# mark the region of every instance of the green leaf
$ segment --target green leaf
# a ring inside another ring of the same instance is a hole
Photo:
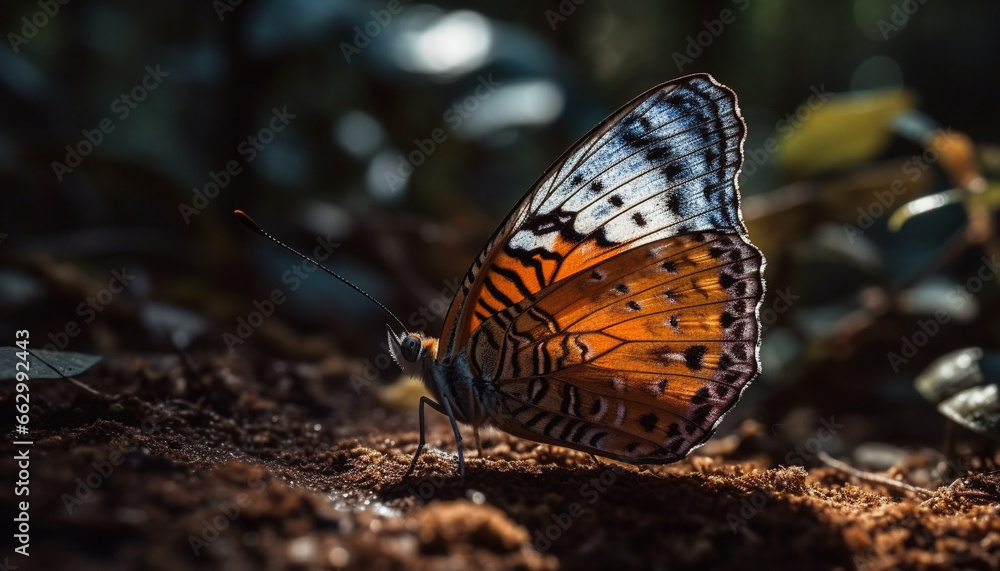
[[[866,162],[873,159],[887,147],[893,136],[892,125],[897,116],[915,107],[915,96],[904,90],[887,90],[836,95],[812,108],[804,105],[802,114],[791,116],[796,121],[786,121],[778,131],[785,134],[778,151],[778,158],[785,170],[799,176],[808,176]]]
[[[94,355],[79,353],[42,350],[32,350],[32,354],[28,354],[26,361],[19,356],[26,353],[17,347],[0,347],[0,381],[15,379],[17,372],[26,372],[29,379],[47,379],[73,376],[85,371],[101,361],[102,357]],[[19,369],[16,364],[28,362],[28,370],[24,371],[24,364]]]

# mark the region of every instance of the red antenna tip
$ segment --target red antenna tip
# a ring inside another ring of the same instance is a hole
[[[265,235],[264,231],[257,224],[251,217],[241,210],[237,209],[238,210],[234,210],[234,215],[249,228],[258,234]]]

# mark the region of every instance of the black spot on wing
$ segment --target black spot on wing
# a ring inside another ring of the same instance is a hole
[[[707,387],[702,387],[692,396],[691,401],[692,404],[699,405],[704,404],[708,399],[710,395],[709,391]]]
[[[677,216],[681,215],[681,200],[679,194],[672,192],[666,197],[666,205],[669,211]],[[678,229],[679,234],[685,233]]]
[[[742,361],[747,360],[746,346],[742,343],[734,343],[730,349],[731,353],[738,359]]]
[[[709,165],[714,166],[715,161],[721,156],[714,148],[710,148],[704,151],[704,162]]]
[[[691,420],[698,426],[703,426],[709,414],[713,408],[712,404],[704,404],[695,409],[691,414]],[[689,425],[689,433],[694,432],[694,425]]]
[[[668,428],[666,432],[667,438],[674,438],[682,435],[682,433],[678,422],[673,422]]]
[[[647,413],[640,418],[640,424],[645,431],[650,433],[654,431],[658,422],[658,418],[655,414],[651,413]]]
[[[731,274],[726,271],[720,272],[719,282],[720,286],[724,289],[728,290],[736,281],[736,280]]]
[[[697,371],[701,369],[703,365],[703,358],[707,351],[707,347],[703,345],[693,345],[684,350],[685,365],[692,371]]]
[[[666,144],[662,144],[646,150],[646,159],[652,163],[662,163],[671,159],[674,155],[672,147]]]
[[[724,311],[720,317],[720,323],[724,329],[728,329],[737,321],[737,317],[732,314],[728,311]]]
[[[648,133],[653,125],[644,115],[624,123],[621,133],[621,137],[625,144],[633,148],[643,147],[648,143],[649,139]]]
[[[589,441],[589,445],[594,448],[598,447],[599,443],[603,438],[607,437],[609,433],[606,431],[601,431],[594,434]]]
[[[657,386],[659,394],[664,394],[669,383],[669,379],[664,379],[659,382]]]
[[[596,231],[592,234],[592,238],[595,244],[600,248],[609,248],[618,245],[618,242],[613,241],[607,238],[606,230],[603,226]]]
[[[590,416],[593,417],[600,412],[601,408],[602,399],[599,397],[594,399],[590,409]]]
[[[670,162],[662,168],[662,171],[669,181],[673,181],[687,172],[686,167],[680,162]]]

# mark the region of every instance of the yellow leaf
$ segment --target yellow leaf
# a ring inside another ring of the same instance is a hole
[[[910,110],[915,106],[915,97],[907,90],[861,92],[834,96],[813,110],[806,106],[800,107],[811,111],[781,143],[777,156],[785,171],[796,177],[801,177],[867,162],[883,151],[892,137],[892,123],[900,113]]]

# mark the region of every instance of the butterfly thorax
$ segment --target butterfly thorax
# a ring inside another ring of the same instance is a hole
[[[485,380],[471,368],[465,348],[445,359],[439,357],[439,339],[420,333],[406,333],[398,337],[389,332],[389,344],[393,357],[407,375],[418,376],[427,388],[434,400],[441,405],[450,408],[456,420],[463,423],[480,426],[486,423],[490,417],[491,392],[488,388]]]
[[[439,403],[443,403],[445,398],[449,399],[452,410],[457,421],[478,426],[485,424],[490,416],[484,399],[488,398],[489,391],[484,389],[485,381],[471,369],[465,350],[463,349],[447,362],[443,362],[429,353],[424,356],[421,368],[421,378],[425,385]]]

